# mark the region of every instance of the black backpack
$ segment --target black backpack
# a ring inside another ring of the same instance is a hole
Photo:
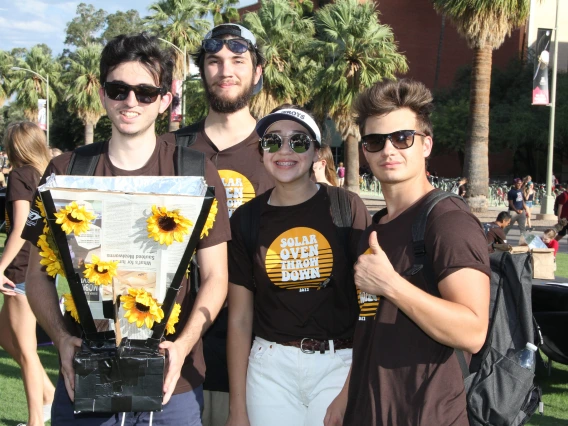
[[[330,201],[330,210],[340,243],[343,247],[346,257],[351,268],[353,267],[354,260],[349,251],[349,238],[352,225],[352,214],[349,200],[348,191],[343,189],[332,186],[327,186],[327,191]],[[256,197],[239,207],[241,214],[240,223],[241,233],[243,237],[246,250],[252,264],[258,240],[258,236],[260,221],[262,203],[266,201],[267,194]]]
[[[196,133],[190,141],[186,138],[176,138],[176,144],[178,149],[175,168],[176,176],[198,176],[205,177],[205,154],[187,147],[195,141]],[[99,142],[76,148],[73,152],[66,173],[69,175],[93,176],[103,148],[104,142]],[[191,292],[194,298],[199,286],[199,265],[198,267],[196,256],[192,256],[190,270]]]
[[[173,131],[176,141],[176,146],[189,147],[194,143],[197,138],[197,134],[200,132],[201,126],[201,122],[198,122],[191,125],[182,128],[174,132]]]
[[[523,349],[527,342],[535,343],[535,331],[531,297],[532,279],[531,253],[513,254],[506,252],[497,252],[490,255],[491,277],[490,321],[487,338],[481,350],[473,356],[469,367],[461,350],[455,350],[463,375],[466,394],[468,415],[471,426],[484,426],[493,425],[516,426],[525,424],[538,408],[541,400],[541,389],[534,384],[534,375],[531,371],[520,366],[510,359],[515,353]],[[458,199],[465,203],[462,198],[451,193],[435,190],[428,195],[423,208],[415,220],[412,229],[415,263],[404,275],[414,275],[419,272],[423,273],[431,294],[439,297],[437,285],[424,241],[428,215],[437,203],[449,197]]]

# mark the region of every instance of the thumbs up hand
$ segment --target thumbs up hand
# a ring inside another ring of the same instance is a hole
[[[369,236],[369,249],[359,257],[357,262],[354,267],[354,278],[356,287],[360,290],[373,295],[389,297],[395,288],[395,283],[400,276],[394,269],[386,254],[382,249],[379,244],[376,231],[373,231]]]

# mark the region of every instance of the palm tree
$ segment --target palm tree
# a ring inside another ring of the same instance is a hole
[[[338,0],[333,4],[329,4],[315,13],[316,39],[309,48],[313,56],[322,66],[314,80],[315,90],[313,104],[314,109],[321,117],[329,115],[334,121],[345,142],[346,185],[349,190],[359,192],[359,158],[358,141],[360,137],[359,131],[353,120],[351,108],[354,100],[362,90],[385,78],[395,78],[396,73],[406,72],[407,68],[406,58],[398,52],[393,33],[390,27],[380,24],[374,3],[368,2],[360,3],[356,0]]]
[[[238,9],[239,0],[215,0],[210,2],[206,1],[205,4],[210,12],[213,16],[213,22],[215,26],[225,23],[233,22],[238,21],[240,17]]]
[[[38,99],[46,99],[46,84],[40,77],[28,72],[19,70],[13,71],[9,74],[10,82],[10,94],[16,93],[16,105],[22,109],[27,119],[37,123],[38,113]],[[57,92],[59,79],[61,72],[61,65],[56,61],[40,46],[34,46],[22,57],[17,58],[15,66],[33,71],[44,77],[49,76],[50,87],[49,94],[50,109],[54,107],[57,101]]]
[[[0,51],[0,108],[2,106],[9,95],[10,90],[9,88],[10,82],[8,76],[10,69],[13,64],[13,58],[8,52],[4,51]]]
[[[102,46],[98,44],[88,44],[86,47],[80,48],[71,55],[69,68],[65,75],[65,80],[67,88],[66,95],[70,112],[75,113],[83,122],[85,126],[85,135],[84,140],[85,144],[93,143],[94,129],[100,118],[105,115],[105,111],[101,103],[99,95],[100,82],[99,79],[99,65]]]
[[[492,51],[500,46],[511,31],[523,24],[526,20],[530,11],[530,0],[478,0],[474,2],[467,0],[433,0],[434,8],[452,21],[461,35],[465,38],[468,44],[474,51],[470,96],[469,135],[466,145],[464,167],[464,176],[468,178],[467,200],[472,210],[482,212],[487,210],[488,205],[487,201],[489,176],[488,159],[489,129],[489,110],[492,57]]]
[[[306,56],[299,54],[313,37],[314,31],[314,25],[310,19],[301,17],[289,4],[286,0],[262,1],[261,8],[256,12],[244,15],[244,25],[256,36],[258,44],[266,60],[263,72],[263,90],[252,99],[251,106],[251,111],[253,115],[260,118],[267,114],[276,107],[284,103],[294,103],[303,104],[308,101],[311,96],[311,87],[315,64]]]
[[[150,5],[149,8],[151,15],[146,18],[147,25],[162,38],[176,46],[182,51],[186,51],[186,57],[175,49],[176,65],[174,71],[174,79],[181,80],[183,77],[184,62],[188,60],[188,55],[193,52],[199,49],[202,37],[210,29],[210,22],[204,18],[208,10],[206,6],[199,0],[161,0]],[[170,132],[179,128],[179,123],[175,122],[170,122]]]

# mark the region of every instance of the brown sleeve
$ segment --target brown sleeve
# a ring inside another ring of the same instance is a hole
[[[201,239],[198,245],[198,249],[201,249],[214,246],[231,240],[231,233],[228,214],[228,209],[226,203],[226,195],[225,190],[217,170],[209,160],[206,160],[205,178],[208,186],[212,186],[215,187],[215,195],[218,205],[217,213],[215,217],[213,228],[209,230],[208,236]]]
[[[460,269],[467,268],[475,269],[489,276],[491,273],[486,239],[482,228],[477,218],[467,211],[461,210],[450,210],[436,217],[429,224],[425,236],[426,249],[427,253],[433,253],[433,270],[438,282]]]
[[[33,201],[37,190],[37,183],[39,178],[39,174],[32,166],[15,168],[10,175],[10,184],[9,184],[5,200],[11,202],[19,200],[23,200],[31,202]]]

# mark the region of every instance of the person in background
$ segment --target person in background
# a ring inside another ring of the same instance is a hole
[[[533,206],[535,194],[534,185],[533,181],[527,181],[524,187],[523,192],[523,197],[525,204],[525,210],[527,221],[527,230],[532,231],[533,229],[531,223],[531,210]],[[527,177],[530,178],[530,176]]]
[[[555,230],[551,228],[547,229],[543,232],[542,240],[547,247],[553,249],[554,249],[554,255],[556,258],[556,255],[559,249],[559,242],[555,240],[556,234],[557,234]]]
[[[568,207],[564,209],[564,205],[568,202],[568,192],[562,186],[558,185],[562,192],[556,197],[554,205],[554,212],[557,217],[559,224],[564,219],[568,219]],[[560,241],[567,233],[568,229],[568,225],[566,225],[560,229],[555,238],[556,241]]]
[[[493,244],[506,244],[507,242],[506,236],[503,230],[510,224],[511,220],[511,216],[508,211],[503,211],[498,214],[495,222],[489,223],[484,224],[484,229],[488,245],[488,249],[490,253],[494,252]]]
[[[62,154],[63,152],[58,148],[50,148],[51,158],[56,157]]]
[[[461,179],[458,184],[458,195],[462,197],[465,197],[467,191],[467,187],[468,179],[464,177],[464,178]]]
[[[344,186],[344,182],[346,170],[344,166],[343,162],[340,162],[336,172],[338,177],[338,181],[339,187],[343,187]]]
[[[20,364],[28,410],[28,426],[42,425],[50,419],[51,406],[54,396],[55,388],[48,377],[37,354],[36,327],[36,319],[31,309],[26,296],[26,285],[25,280],[31,244],[20,237],[27,220],[31,203],[33,204],[37,186],[50,158],[44,133],[36,124],[29,122],[19,122],[11,125],[5,130],[4,145],[13,168],[8,185],[6,199],[6,221],[7,239],[0,262],[0,291],[4,296],[4,302],[0,315],[0,345]]]
[[[337,176],[335,170],[335,166],[331,149],[328,144],[322,144],[318,156],[318,160],[314,162],[313,167],[315,181],[319,183],[324,183],[331,186],[338,186]]]
[[[509,213],[511,216],[511,221],[504,231],[506,236],[514,223],[518,223],[521,235],[526,232],[526,206],[524,202],[522,187],[522,180],[519,178],[514,178],[514,187],[509,191],[507,195],[509,206]]]

